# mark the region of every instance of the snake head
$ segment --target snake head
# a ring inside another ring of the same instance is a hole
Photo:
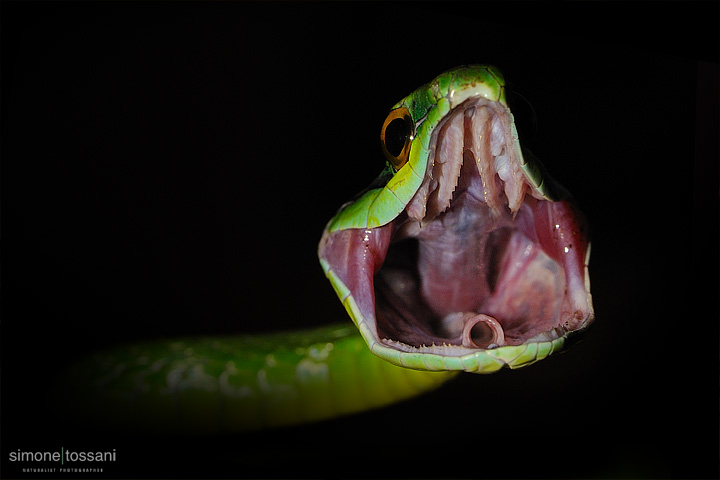
[[[487,374],[506,366],[516,368],[533,363],[561,349],[570,335],[585,329],[594,320],[588,268],[590,245],[586,220],[569,194],[550,177],[538,159],[521,147],[512,114],[506,102],[504,76],[493,66],[458,67],[441,75],[396,104],[382,127],[381,141],[388,165],[376,181],[353,201],[345,204],[325,228],[319,247],[320,262],[335,291],[373,353],[397,365],[424,370],[462,370]]]

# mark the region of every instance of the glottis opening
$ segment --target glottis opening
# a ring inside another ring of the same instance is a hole
[[[397,349],[450,352],[551,340],[585,325],[592,316],[585,262],[588,244],[584,220],[570,200],[549,202],[529,181],[522,169],[522,157],[512,136],[512,119],[505,107],[495,102],[473,99],[456,108],[435,130],[431,144],[431,155],[423,183],[404,211],[392,224],[392,234],[383,264],[374,275],[375,316],[378,340]]]

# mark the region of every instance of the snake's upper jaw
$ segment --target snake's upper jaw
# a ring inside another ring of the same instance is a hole
[[[436,130],[431,142],[431,157],[422,183],[402,214],[388,224],[374,228],[325,231],[319,248],[321,263],[343,303],[373,351],[392,362],[415,368],[492,371],[505,364],[516,367],[531,363],[560,348],[567,334],[587,327],[594,319],[588,272],[590,248],[585,220],[571,199],[549,198],[548,175],[533,178],[532,173],[543,167],[523,159],[508,110],[497,102],[474,100],[455,108]]]

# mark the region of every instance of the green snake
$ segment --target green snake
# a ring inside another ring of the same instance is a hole
[[[505,80],[497,67],[475,64],[446,71],[393,106],[381,129],[381,145],[387,164],[370,186],[341,208],[324,229],[318,251],[321,267],[356,327],[348,322],[310,330],[269,334],[150,342],[103,352],[75,367],[63,380],[62,391],[67,393],[66,404],[91,421],[126,427],[214,432],[251,430],[314,421],[388,405],[437,387],[460,371],[480,373],[527,366],[561,350],[569,336],[586,328],[594,319],[588,269],[590,250],[586,221],[567,192],[550,177],[538,160],[521,146],[507,101]]]

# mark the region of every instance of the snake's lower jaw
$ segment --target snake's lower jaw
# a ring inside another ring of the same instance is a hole
[[[564,245],[548,233],[553,249],[545,250],[538,239],[536,244],[519,233],[502,233],[514,239],[497,245],[484,244],[493,260],[489,264],[480,262],[484,271],[482,280],[471,278],[455,263],[456,273],[425,272],[425,288],[416,267],[421,248],[421,240],[404,238],[396,243],[392,241],[397,228],[391,224],[377,229],[339,231],[325,235],[321,245],[321,263],[343,304],[370,347],[376,354],[396,364],[420,369],[492,372],[505,365],[515,368],[530,364],[562,348],[566,335],[586,329],[594,319],[588,269],[590,245],[580,238]],[[568,205],[564,202],[537,202],[535,213],[540,209],[567,213]],[[568,224],[557,223],[561,228],[545,225],[551,232],[555,230],[559,239],[565,240]],[[488,291],[463,291],[462,283],[487,285]],[[461,359],[461,363],[452,363],[451,358]],[[438,362],[432,363],[431,357],[437,357]]]
[[[414,368],[491,372],[504,365],[518,367],[529,364],[561,348],[567,334],[585,329],[594,319],[588,271],[590,248],[585,220],[571,199],[551,201],[526,171],[508,110],[494,102],[476,101],[456,108],[439,128],[431,143],[433,160],[427,168],[425,180],[400,216],[382,227],[325,231],[318,252],[328,278],[371,349],[391,362]],[[544,176],[545,188],[550,179]]]

